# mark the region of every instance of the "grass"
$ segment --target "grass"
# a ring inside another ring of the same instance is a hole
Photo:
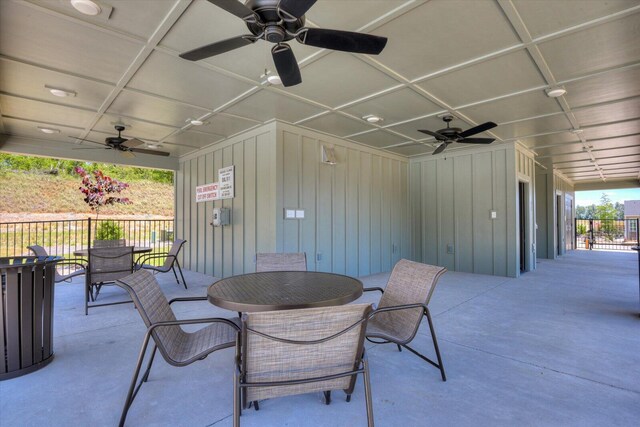
[[[15,172],[0,173],[0,214],[5,213],[84,213],[88,216],[95,213],[90,210],[83,200],[83,196],[79,189],[81,180],[77,177],[71,177]],[[133,203],[129,205],[115,205],[102,208],[99,213],[101,217],[107,217],[111,215],[139,215],[173,217],[174,199],[174,192],[173,185],[146,181],[129,182],[130,187],[120,194],[124,197],[128,197]]]

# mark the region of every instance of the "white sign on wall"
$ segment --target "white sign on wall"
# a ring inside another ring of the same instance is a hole
[[[219,186],[217,182],[215,183],[207,184],[196,187],[196,203],[210,201],[219,199]]]
[[[234,181],[234,165],[219,169],[218,173],[219,179],[219,198],[224,199],[235,198]]]
[[[217,170],[218,172],[218,182],[197,186],[196,187],[196,203],[217,200],[233,198],[235,197],[234,183],[234,165]]]

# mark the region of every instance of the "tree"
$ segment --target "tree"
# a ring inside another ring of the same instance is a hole
[[[596,216],[600,221],[600,230],[606,237],[611,242],[618,232],[618,227],[615,221],[618,217],[618,213],[616,209],[606,193],[603,193],[600,200],[600,204],[596,208]]]
[[[96,211],[96,218],[97,220],[100,208],[106,206],[118,203],[125,204],[133,203],[126,197],[116,197],[111,194],[118,194],[130,186],[128,184],[111,178],[105,175],[99,170],[95,170],[90,174],[81,167],[77,165],[73,171],[82,177],[82,186],[78,187],[85,197],[84,201],[88,204],[91,209]],[[93,175],[93,180],[90,176]]]

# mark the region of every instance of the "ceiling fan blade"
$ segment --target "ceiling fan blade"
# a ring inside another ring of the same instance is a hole
[[[256,14],[242,3],[236,0],[207,0],[211,3],[242,19],[247,22],[252,23],[258,22],[258,18]]]
[[[465,138],[456,142],[461,143],[465,143],[484,144],[489,144],[496,140],[495,139],[489,138]]]
[[[297,19],[301,17],[314,5],[317,0],[281,0],[278,4],[278,8],[281,14],[281,17],[287,20],[293,20],[293,18]]]
[[[441,153],[443,151],[444,151],[448,144],[447,143],[443,143],[435,149],[432,155],[435,155]]]
[[[217,55],[254,43],[258,40],[253,36],[247,35],[243,35],[224,40],[200,47],[184,53],[179,54],[180,57],[187,60],[195,61]]]
[[[328,29],[310,28],[306,28],[298,34],[298,39],[301,43],[312,46],[334,50],[356,53],[369,54],[379,54],[384,48],[387,42],[387,38],[368,34]]]
[[[137,148],[131,148],[127,151],[135,153],[140,153],[154,155],[164,156],[168,156],[171,154],[168,152],[160,151],[147,149]]]
[[[131,138],[133,139],[129,139],[123,143],[121,145],[128,148],[133,148],[144,144],[144,142],[136,138]]]
[[[302,81],[300,71],[295,57],[289,45],[282,43],[274,46],[272,49],[272,54],[275,66],[279,76],[284,86],[287,87],[299,84]]]
[[[444,141],[448,139],[443,135],[439,133],[430,131],[428,130],[418,130],[418,131],[429,135],[434,137],[438,140],[440,141]]]
[[[487,122],[469,129],[460,133],[459,135],[464,138],[477,134],[493,128],[497,126],[498,125],[492,122]]]

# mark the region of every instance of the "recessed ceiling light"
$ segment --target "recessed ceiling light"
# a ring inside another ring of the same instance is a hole
[[[86,15],[95,16],[101,13],[102,9],[97,3],[91,0],[70,0],[71,5],[78,11]]]
[[[39,127],[37,128],[44,133],[48,134],[59,133],[60,131],[59,129],[44,127],[37,126]]]
[[[204,124],[204,122],[200,120],[194,119],[189,120],[189,122],[190,124],[196,126],[200,126]]]
[[[45,88],[49,90],[52,95],[59,97],[74,97],[76,96],[76,92],[68,90],[45,85]]]
[[[368,122],[374,124],[380,122],[384,120],[380,117],[375,115],[368,115],[361,117]]]
[[[160,144],[147,144],[147,148],[152,149],[158,149],[162,147],[162,145]]]
[[[275,85],[279,85],[282,84],[281,78],[277,75],[273,74],[274,75],[270,75],[267,77],[267,81],[271,84]]]
[[[564,95],[568,92],[563,88],[559,87],[554,87],[556,88],[552,88],[546,89],[546,92],[547,96],[552,97],[559,97]]]

